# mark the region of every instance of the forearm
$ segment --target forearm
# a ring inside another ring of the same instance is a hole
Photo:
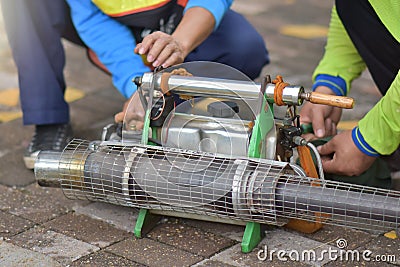
[[[398,147],[400,143],[400,72],[399,72],[386,94],[365,116],[359,123],[359,130],[366,143],[370,145],[377,153],[385,155],[393,153]]]
[[[172,36],[178,40],[183,47],[186,56],[195,48],[203,42],[218,26],[224,15],[231,5],[234,0],[190,0],[187,5],[184,12],[184,16]]]
[[[176,30],[172,35],[177,40],[179,41],[183,48],[186,56],[195,48],[205,40],[212,32],[214,28],[216,22],[212,13],[205,9],[201,7],[194,7],[187,10],[184,15]]]
[[[365,64],[361,57],[358,53],[346,31],[335,9],[333,7],[327,42],[325,49],[325,53],[319,64],[313,74],[313,79],[317,87],[320,85],[329,86],[334,91],[343,95],[347,95],[352,81],[360,75],[365,68]],[[321,74],[332,76],[332,79],[324,77],[321,79],[315,79]]]

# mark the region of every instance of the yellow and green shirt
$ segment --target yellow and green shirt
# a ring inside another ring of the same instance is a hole
[[[383,98],[360,120],[358,126],[353,131],[353,141],[360,150],[369,156],[388,155],[392,153],[399,147],[400,141],[400,70]],[[334,6],[332,13],[327,44],[325,48],[325,53],[319,64],[313,74],[314,88],[319,85],[328,85],[337,95],[346,95],[352,81],[359,76],[366,67],[366,65],[354,46],[343,25]],[[386,0],[368,0],[382,22],[395,39],[400,43],[400,1]],[[325,75],[332,77],[338,77],[338,79],[326,79]]]

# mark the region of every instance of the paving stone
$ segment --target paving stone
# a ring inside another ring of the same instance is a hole
[[[0,193],[2,194],[2,198],[0,202],[0,209],[6,210],[15,215],[28,219],[37,223],[42,223],[58,216],[72,210],[72,207],[76,205],[83,205],[89,203],[88,201],[84,201],[70,200],[65,197],[61,189],[51,188],[45,188],[41,187],[36,184],[31,185],[20,189],[9,189],[6,187],[0,187]]]
[[[226,264],[229,266],[245,267],[250,266],[254,267],[271,266],[279,267],[304,266],[309,266],[311,265],[300,262],[284,261],[279,261],[276,257],[271,260],[265,261],[258,258],[257,254],[260,249],[258,248],[254,249],[251,253],[241,253],[241,244],[238,244],[221,252],[217,254],[209,259],[213,262],[218,262],[218,264]]]
[[[222,262],[215,261],[207,259],[206,259],[198,263],[194,264],[196,265],[191,265],[194,267],[233,267],[234,265],[227,264]]]
[[[0,16],[0,52],[1,62],[0,66],[5,70],[11,73],[15,73],[16,71],[15,65],[12,59],[11,53],[11,49],[9,47],[8,39],[6,34],[5,31],[4,25],[3,18],[4,17]],[[1,10],[1,6],[0,4],[0,8]]]
[[[380,266],[385,267],[395,267],[395,265],[383,262],[363,261],[362,260],[358,261],[341,261],[337,260],[324,265],[324,267],[344,267],[353,266],[360,267],[365,266],[372,267],[376,267]]]
[[[113,87],[110,75],[106,74],[93,65],[87,58],[86,49],[83,48],[68,41],[64,40],[63,43],[66,53],[66,64],[64,72],[65,76],[68,86],[78,88],[84,91],[88,95],[90,95],[104,90],[108,90],[112,92],[116,95],[118,95],[117,90],[113,88]]]
[[[360,250],[370,250],[372,253],[371,258],[376,259],[380,258],[383,259],[382,262],[389,262],[393,264],[400,265],[400,239],[398,238],[394,239],[390,239],[384,236],[378,236],[370,241],[370,242],[361,247]],[[387,258],[392,259],[390,260],[386,260]]]
[[[44,226],[53,230],[97,246],[102,248],[108,246],[113,243],[117,242],[127,237],[132,236],[132,234],[125,231],[120,230],[114,227],[109,224],[99,220],[96,220],[84,215],[77,215],[73,213],[68,213],[68,214],[55,218],[55,219],[44,224]]]
[[[38,226],[11,238],[9,241],[17,246],[41,253],[51,257],[59,262],[63,264],[69,264],[73,261],[100,249],[95,246],[70,237]]]
[[[98,124],[98,121],[103,121],[107,119],[113,120],[115,114],[121,111],[123,106],[124,100],[117,96],[119,92],[115,92],[116,97],[112,97],[108,95],[104,96],[99,95],[99,94],[87,96],[71,104],[71,115],[75,125],[79,128],[86,128],[92,130],[98,130],[91,128],[93,124]],[[100,129],[107,125],[102,124]],[[98,135],[101,136],[101,130]],[[106,106],[108,108],[103,108]]]
[[[338,242],[345,242],[346,246],[344,249],[343,255],[336,260],[324,265],[325,266],[333,267],[354,265],[357,266],[394,266],[386,262],[381,261],[377,262],[373,260],[375,256],[374,251],[369,248],[370,243],[377,245],[375,240],[377,237],[373,235],[366,232],[353,230],[340,227],[333,227],[335,226],[327,227],[324,226],[325,230],[320,233],[317,233],[317,238],[322,240],[328,240],[333,236],[333,242],[328,241],[327,244],[334,246],[336,246],[341,243],[335,243]],[[391,255],[393,255],[393,251],[390,243],[396,243],[396,241],[392,242],[384,242],[378,246],[381,250],[384,243],[389,245]],[[363,259],[363,254],[367,249],[372,251],[374,253],[372,255],[366,254],[367,259]],[[382,237],[383,241],[388,238]],[[388,255],[387,253],[383,255]],[[342,232],[339,231],[342,229]]]
[[[136,262],[152,267],[182,266],[190,266],[202,260],[204,258],[179,249],[147,238],[138,239],[134,238],[129,238],[107,248],[105,250],[129,259]]]
[[[10,206],[8,198],[10,198],[15,189],[2,185],[0,185],[0,195],[2,196],[0,199],[0,210],[3,210],[8,211],[10,208]]]
[[[0,184],[10,186],[19,186],[17,187],[25,186],[34,182],[35,181],[33,171],[26,169],[23,160],[23,156],[25,149],[29,144],[33,128],[31,127],[23,127],[21,118],[7,123],[0,123],[0,132],[3,137],[5,136],[8,138],[0,138]]]
[[[230,224],[218,223],[206,221],[197,220],[183,219],[182,221],[186,224],[191,226],[194,227],[199,228],[205,231],[226,237],[227,238],[240,242],[241,242],[245,228],[245,226],[236,225]]]
[[[123,266],[130,267],[143,267],[145,266],[127,259],[110,253],[102,251],[99,251],[92,254],[85,256],[74,262],[69,266],[73,267],[84,266],[108,267],[116,266],[121,267],[125,267]]]
[[[0,211],[0,239],[9,237],[19,233],[33,226],[34,224],[33,222],[6,212]]]
[[[151,239],[165,243],[201,256],[208,257],[222,250],[235,244],[235,241],[215,234],[204,231],[200,229],[185,225],[181,221],[172,219],[165,223],[160,224],[147,235]]]
[[[346,240],[346,249],[355,249],[359,247],[372,240],[375,236],[367,232],[348,228],[336,226],[328,225],[324,225],[322,229],[312,234],[304,234],[297,232],[293,230],[285,229],[286,231],[304,236],[304,237],[312,239],[335,247],[338,240]]]
[[[116,228],[129,232],[133,232],[138,214],[138,210],[134,208],[118,206],[112,204],[104,203],[93,203],[83,206],[75,206],[75,213],[85,215],[95,219],[103,221],[112,225]]]
[[[276,266],[293,266],[293,264],[299,265],[304,264],[305,266],[309,265],[318,266],[325,264],[331,261],[328,256],[327,252],[331,250],[331,254],[338,253],[339,249],[317,241],[305,238],[302,236],[279,229],[275,229],[267,232],[265,237],[260,243],[257,248],[250,253],[246,254],[242,253],[240,244],[234,246],[217,254],[210,259],[238,266],[263,266],[273,264]]]
[[[57,267],[62,265],[50,257],[43,255],[43,254],[26,249],[18,247],[12,244],[0,240],[0,266],[15,267],[23,266],[38,267],[44,266],[51,267]]]
[[[268,1],[268,4],[260,2],[261,1],[252,1],[252,6],[248,5],[248,3],[241,1],[237,1],[232,4],[231,8],[237,12],[241,13],[242,15],[249,16],[253,16],[264,13],[273,6],[276,5],[280,5],[282,4],[278,2],[280,1],[274,0],[272,1]]]
[[[12,149],[12,152],[10,152],[1,157],[0,162],[0,183],[4,185],[22,187],[31,184],[35,182],[34,173],[30,170],[26,169],[22,159],[25,149],[26,148],[20,147]]]

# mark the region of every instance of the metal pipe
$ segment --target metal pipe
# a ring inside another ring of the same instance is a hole
[[[316,160],[319,174],[319,178],[323,181],[325,180],[324,175],[322,163],[321,157],[317,149],[311,142],[307,142],[307,146],[312,150]]]
[[[330,218],[335,215],[344,216],[343,220],[354,218],[359,218],[377,221],[400,224],[400,200],[396,194],[390,196],[387,191],[348,185],[336,182],[328,181],[328,186],[321,187],[311,186],[304,184],[292,183],[287,181],[283,181],[276,187],[275,202],[276,208],[282,216],[288,216],[292,217],[294,213],[316,212],[328,214]]]
[[[304,89],[302,86],[298,86],[288,85],[283,90],[282,94],[282,98],[283,102],[287,105],[294,105],[299,106],[303,103],[303,99],[299,96],[304,93]],[[274,99],[275,89],[275,84],[267,84],[266,89],[266,94],[267,98],[272,100]]]
[[[171,75],[168,80],[168,86],[171,91],[176,94],[185,95],[209,97],[222,97],[230,99],[244,99],[255,100],[259,98],[259,93],[260,85],[250,81],[231,80],[214,78],[173,75]],[[142,86],[146,91],[149,85],[149,75],[144,75],[142,79]],[[155,88],[161,91],[161,75],[155,79]]]
[[[213,97],[218,98],[223,96],[224,98],[238,100],[256,100],[260,98],[261,94],[260,95],[261,84],[252,81],[234,80],[203,77],[172,75],[169,77],[167,83],[163,82],[161,74],[155,74],[154,85],[156,90],[161,90],[161,84],[167,84],[170,91],[179,95],[184,95],[208,97]],[[285,104],[292,105],[301,105],[303,101],[299,96],[304,93],[304,88],[301,86],[297,86],[287,85],[283,91],[282,97]],[[150,88],[153,74],[145,73],[141,80],[141,86],[144,90],[148,90]],[[271,83],[268,83],[266,89],[266,96],[273,102],[275,85]]]
[[[35,166],[36,177],[40,185],[62,187],[66,197],[107,202],[122,205],[149,209],[168,210],[204,215],[274,224],[278,224],[280,218],[299,218],[313,221],[319,216],[324,216],[326,223],[368,229],[390,229],[398,226],[400,219],[400,192],[391,191],[325,180],[323,188],[310,186],[315,180],[301,175],[287,163],[269,160],[219,156],[211,153],[197,152],[179,149],[148,146],[138,144],[126,146],[105,143],[93,150],[87,144],[70,144],[63,153],[55,153],[41,152]]]
[[[258,100],[261,96],[260,92],[261,84],[248,81],[241,81],[221,79],[212,78],[196,77],[174,76],[170,76],[168,83],[172,92],[178,94],[208,97],[215,97],[217,98],[222,96],[225,98],[239,100]],[[303,103],[303,99],[300,98],[300,94],[304,93],[304,88],[301,86],[293,86],[289,85],[284,88],[282,95],[283,102],[288,105],[295,105],[299,106]],[[275,89],[275,85],[270,83],[266,87],[266,95],[270,102],[273,102]]]
[[[61,185],[60,183],[61,179],[59,169],[59,164],[61,153],[53,151],[41,151],[38,156],[35,162],[35,169],[34,169],[36,180],[40,186],[49,187],[60,187]]]
[[[260,98],[261,84],[250,81],[202,77],[174,75],[162,76],[162,73],[145,73],[139,81],[134,80],[143,89],[149,91],[152,86],[152,82],[154,82],[154,89],[160,91],[171,91],[179,95],[183,95],[209,97],[223,97],[228,99],[243,100],[256,100]],[[287,105],[294,105],[298,106],[302,104],[304,100],[317,104],[321,104],[345,108],[352,108],[354,105],[354,99],[347,97],[327,95],[314,92],[306,92],[302,86],[292,85],[288,85],[283,89],[282,96],[283,102]],[[270,103],[274,103],[275,83],[267,83],[265,92],[267,98]]]
[[[86,150],[85,152],[79,151],[65,151],[64,153],[60,152],[52,151],[41,151],[38,156],[35,162],[35,166],[34,170],[36,179],[39,185],[43,186],[52,187],[60,187],[62,179],[66,179],[70,180],[72,185],[76,186],[79,188],[83,186],[83,181],[85,166],[86,159],[89,154]]]

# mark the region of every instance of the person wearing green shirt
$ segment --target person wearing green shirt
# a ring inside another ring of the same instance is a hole
[[[315,136],[319,138],[335,135],[330,141],[318,148],[323,158],[323,165],[325,172],[351,176],[359,175],[365,171],[373,164],[377,157],[381,157],[386,160],[392,173],[392,179],[400,177],[400,71],[400,1],[382,0],[336,0],[332,13],[325,53],[313,75],[313,90],[319,92],[338,95],[347,95],[353,80],[359,76],[367,66],[374,81],[383,96],[380,100],[359,122],[357,127],[349,131],[344,131],[336,135],[336,126],[341,116],[341,109],[308,103],[304,105],[300,113],[302,124],[312,124]]]

